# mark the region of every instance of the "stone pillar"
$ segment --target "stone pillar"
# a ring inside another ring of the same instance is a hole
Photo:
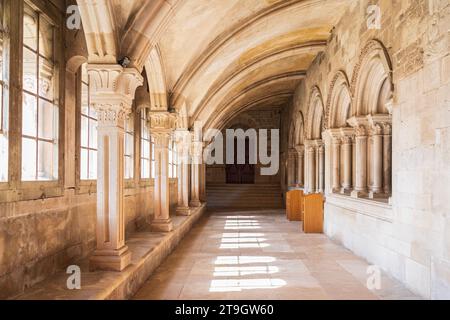
[[[301,187],[303,187],[305,183],[304,178],[304,146],[300,145],[298,145],[297,147],[296,145],[297,157],[297,184]]]
[[[305,143],[306,153],[306,179],[307,177],[305,189],[307,193],[311,193],[315,192],[316,187],[315,186],[315,146],[313,145],[313,141],[308,141]]]
[[[322,141],[318,141],[317,149],[318,157],[318,175],[317,192],[322,193],[324,193],[324,182],[325,172],[324,168],[325,158],[325,152],[324,145]]]
[[[149,111],[150,127],[149,125],[151,134],[154,139],[155,161],[154,194],[154,219],[151,223],[151,230],[158,232],[169,232],[173,230],[173,225],[170,216],[170,192],[169,167],[169,145],[172,133],[175,127],[176,116],[166,111]]]
[[[352,145],[353,141],[352,137],[353,129],[349,133],[347,129],[342,129],[342,138],[341,155],[342,163],[341,162],[342,169],[342,173],[343,177],[342,178],[341,193],[345,193],[351,191],[352,185],[352,156],[353,154],[352,149]]]
[[[376,193],[377,195],[383,191],[383,144],[382,127],[378,124],[374,124],[371,128],[370,135],[371,133],[373,141],[372,154],[372,162],[371,160],[372,168],[372,185],[370,186],[370,190],[369,197],[374,198]]]
[[[200,192],[200,167],[202,163],[202,149],[203,143],[200,141],[193,141],[191,149],[192,160],[191,169],[191,198],[190,207],[201,207]]]
[[[178,198],[177,215],[185,216],[189,216],[191,212],[189,205],[189,187],[190,161],[189,156],[190,140],[191,136],[188,130],[177,130],[175,134],[176,141],[177,145],[178,161],[177,167],[178,179]]]
[[[391,184],[392,186],[392,177],[391,173],[392,167],[392,128],[390,123],[384,123],[383,126],[383,189],[385,194],[390,195],[392,189]]]
[[[332,144],[332,193],[340,192],[341,186],[341,179],[340,175],[341,167],[341,132],[335,129],[331,129],[330,133]]]
[[[97,111],[98,123],[97,131],[98,137],[98,153],[97,164],[98,168],[97,189],[97,214],[96,235],[97,241],[96,248],[90,260],[90,270],[96,270],[122,271],[131,263],[131,254],[125,243],[125,228],[124,199],[124,124],[126,116],[130,113],[136,88],[142,84],[143,80],[139,72],[133,68],[123,68],[118,65],[89,65],[88,70],[90,81],[90,98],[91,106]]]
[[[366,129],[362,125],[355,128],[356,144],[356,179],[354,187],[352,194],[353,197],[361,197],[367,195],[367,138]]]

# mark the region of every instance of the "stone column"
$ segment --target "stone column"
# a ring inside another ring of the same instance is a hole
[[[200,192],[200,167],[202,163],[202,149],[203,143],[200,141],[193,141],[191,149],[192,160],[191,169],[191,198],[190,207],[201,207]]]
[[[318,175],[317,192],[322,193],[324,193],[324,182],[325,172],[324,168],[325,156],[325,152],[324,145],[322,141],[318,141],[317,149],[318,157]]]
[[[297,184],[301,187],[303,187],[305,183],[304,178],[304,146],[300,145],[298,145],[297,147],[296,145],[297,157]]]
[[[150,127],[149,125],[151,134],[154,139],[155,161],[154,194],[154,219],[151,223],[151,230],[158,232],[169,232],[173,230],[173,225],[170,216],[170,192],[169,167],[169,145],[172,133],[175,127],[176,116],[166,111],[149,111]]]
[[[306,175],[307,181],[306,179],[307,185],[306,183],[305,189],[307,193],[311,193],[315,192],[315,146],[313,145],[313,141],[307,141],[309,142],[305,142],[306,154]]]
[[[370,133],[371,133],[373,141],[372,154],[372,162],[371,160],[372,168],[372,172],[373,182],[370,188],[369,198],[374,198],[376,193],[377,195],[383,191],[383,145],[382,126],[377,124],[372,125]]]
[[[353,151],[352,153],[352,148],[353,138],[352,140],[353,133],[353,129],[348,130],[346,129],[342,129],[342,139],[341,154],[342,164],[341,162],[343,176],[342,179],[341,193],[345,193],[351,191],[352,185],[352,158]]]
[[[125,219],[123,198],[124,194],[124,124],[126,116],[130,113],[136,88],[142,84],[143,80],[139,72],[133,68],[123,68],[118,65],[88,65],[88,71],[90,79],[91,106],[97,111],[98,123],[97,131],[98,137],[98,153],[97,164],[98,168],[97,187],[97,214],[96,235],[97,241],[96,248],[90,260],[90,270],[102,270],[121,271],[129,265],[131,260],[131,254],[125,243]]]
[[[383,123],[383,189],[385,194],[390,195],[391,193],[392,177],[391,173],[392,167],[392,128],[390,123]]]
[[[189,205],[189,187],[190,161],[189,156],[190,140],[191,136],[188,130],[177,130],[175,134],[176,141],[177,145],[178,161],[177,167],[178,177],[178,198],[177,215],[185,216],[189,216],[191,212]]]
[[[341,134],[340,130],[333,129],[329,130],[331,138],[332,144],[332,192],[335,193],[340,192],[341,186],[341,180],[340,176],[341,166]]]
[[[366,129],[362,125],[355,128],[356,144],[356,179],[354,187],[352,194],[353,197],[361,197],[367,195],[367,136]]]

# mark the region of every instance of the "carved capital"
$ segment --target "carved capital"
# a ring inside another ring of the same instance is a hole
[[[171,132],[175,130],[176,126],[177,116],[173,114],[166,111],[149,111],[148,113],[149,125],[151,133],[164,132]]]
[[[88,68],[90,91],[90,106],[95,109],[98,115],[99,125],[114,125],[123,126],[123,121],[131,111],[131,107],[135,92],[138,86],[142,85],[143,79],[136,69],[131,68],[127,69],[117,65],[97,65],[89,64]]]

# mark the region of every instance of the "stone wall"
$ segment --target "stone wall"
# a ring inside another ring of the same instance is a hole
[[[413,291],[427,298],[450,298],[450,205],[448,201],[450,186],[450,86],[450,3],[445,0],[406,0],[402,1],[355,1],[332,32],[327,49],[317,57],[295,95],[291,111],[292,119],[299,112],[307,115],[310,92],[315,85],[319,88],[325,104],[330,93],[330,83],[338,71],[343,71],[347,76],[351,86],[355,85],[352,81],[362,51],[370,40],[375,39],[383,44],[392,62],[394,90],[393,111],[393,139],[392,200],[390,205],[376,203],[369,200],[356,200],[348,197],[328,194],[325,209],[325,225],[327,234],[370,262],[379,266],[404,283]],[[366,10],[369,5],[379,5],[382,13],[381,29],[368,29]],[[325,182],[329,184],[329,171]]]

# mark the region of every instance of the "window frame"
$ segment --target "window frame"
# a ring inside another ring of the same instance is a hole
[[[77,98],[79,98],[80,104],[80,133],[79,131],[80,139],[80,163],[79,161],[80,179],[82,181],[96,181],[98,178],[98,170],[96,173],[96,177],[92,178],[82,179],[81,176],[81,151],[86,150],[88,154],[87,162],[87,166],[88,176],[90,171],[90,152],[96,152],[98,157],[98,140],[97,143],[97,148],[91,147],[91,129],[90,122],[92,121],[98,124],[98,119],[93,117],[90,113],[92,108],[90,104],[90,97],[89,78],[87,83],[83,79],[83,65],[81,65],[79,70],[80,86],[80,94],[77,94]],[[83,146],[81,141],[82,131],[82,124],[83,118],[86,118],[88,123],[87,130],[88,130],[87,135],[88,140],[87,143],[87,147]],[[83,100],[83,88],[85,85],[88,89],[87,93],[88,99],[88,111],[85,115],[82,110],[83,106],[82,104]]]
[[[10,67],[10,41],[8,41],[10,34],[10,5],[9,0],[0,0],[0,36],[2,39],[2,48],[1,55],[2,63],[0,71],[1,72],[0,89],[1,90],[0,97],[0,134],[1,136],[5,135],[6,153],[6,180],[0,180],[0,190],[7,188],[10,180],[10,149],[9,145],[10,141],[8,134],[9,128],[9,110],[10,104],[9,97]]]
[[[124,146],[124,155],[123,153],[124,161],[124,181],[129,182],[133,181],[136,177],[136,167],[135,163],[136,157],[136,123],[135,118],[136,114],[133,110],[124,121],[124,136],[123,140]],[[126,172],[127,166],[126,161],[129,157],[132,167],[131,169],[132,175],[131,177],[126,177]],[[131,154],[127,154],[127,146],[128,136],[131,136],[132,152]],[[132,121],[131,126],[132,130],[131,131],[128,125],[128,121]],[[130,184],[128,182],[127,186]]]
[[[14,113],[18,115],[13,119],[9,119],[9,125],[19,128],[19,135],[15,135],[15,139],[9,139],[9,145],[10,155],[9,164],[10,180],[8,186],[17,189],[15,192],[10,192],[10,196],[17,201],[41,199],[59,197],[64,196],[64,169],[65,165],[64,160],[65,138],[64,105],[65,96],[64,87],[64,48],[63,37],[64,27],[64,17],[57,7],[47,1],[41,0],[36,0],[14,1],[9,0],[11,9],[9,13],[19,19],[10,19],[12,32],[10,36],[11,42],[11,55],[15,54],[21,57],[20,66],[11,66],[10,74],[11,78],[11,89],[16,86],[10,95],[9,102],[9,114]],[[23,39],[22,34],[23,30],[24,6],[25,3],[37,12],[38,12],[50,20],[55,29],[54,38],[54,82],[56,87],[54,91],[54,99],[57,103],[58,109],[58,113],[57,117],[58,123],[58,149],[57,153],[58,161],[58,179],[50,181],[39,180],[37,181],[21,181],[22,161],[22,142],[18,143],[12,143],[12,140],[21,139],[22,125],[22,113],[23,85],[22,80],[23,74],[22,70],[23,58]],[[24,190],[18,196],[17,190]],[[14,157],[10,156],[14,153]]]
[[[139,166],[140,170],[139,175],[139,179],[142,181],[148,181],[152,179],[152,149],[151,151],[152,143],[152,136],[150,131],[147,125],[147,118],[145,109],[140,109],[140,134],[139,159],[140,157]],[[143,161],[147,161],[149,168],[148,177],[143,177]],[[149,157],[145,158],[143,155],[143,143],[148,143],[149,153]],[[148,131],[147,132],[148,139],[143,137],[144,130]]]

